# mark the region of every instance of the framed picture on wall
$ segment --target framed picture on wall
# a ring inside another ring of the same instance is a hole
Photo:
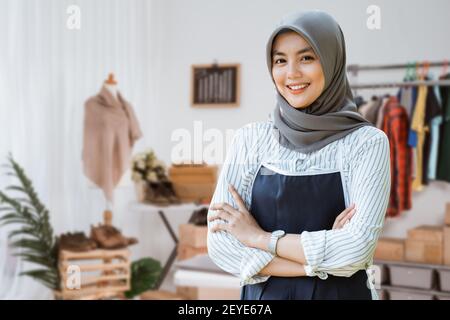
[[[219,107],[237,107],[240,103],[240,64],[213,64],[209,65],[193,65],[192,68],[191,93],[191,103],[192,107],[210,107],[214,108]]]

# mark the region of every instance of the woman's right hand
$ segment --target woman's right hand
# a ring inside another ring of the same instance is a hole
[[[355,205],[354,203],[349,207],[347,208],[339,214],[336,218],[332,229],[341,229],[352,217],[356,211]]]

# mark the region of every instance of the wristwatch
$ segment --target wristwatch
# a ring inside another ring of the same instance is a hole
[[[276,255],[276,249],[278,240],[284,236],[285,236],[285,231],[281,230],[277,230],[273,232],[272,232],[268,247],[270,253]]]

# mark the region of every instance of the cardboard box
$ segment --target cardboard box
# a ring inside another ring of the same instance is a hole
[[[168,172],[171,177],[188,176],[205,176],[203,175],[212,176],[216,176],[218,171],[218,165],[194,164],[186,164],[178,165],[172,164],[169,168]]]
[[[183,260],[191,258],[198,255],[207,254],[207,247],[195,248],[195,247],[179,244],[178,249],[177,254],[178,252],[177,259],[179,260]]]
[[[179,244],[189,246],[196,248],[207,247],[207,233],[208,231],[207,226],[197,226],[193,224],[181,224],[179,227]]]
[[[441,226],[424,225],[408,230],[408,239],[421,240],[425,241],[438,242],[442,242],[443,240],[443,227]]]
[[[376,249],[374,254],[374,258],[378,260],[399,261],[404,261],[404,254],[405,250],[404,239],[392,238],[379,238]]]
[[[444,228],[444,247],[443,245],[444,254],[443,252],[444,258],[444,264],[450,266],[450,226]]]
[[[434,264],[443,264],[443,243],[435,241],[429,241],[410,239],[405,240],[405,259],[408,261],[421,263]]]
[[[240,288],[225,288],[203,287],[191,287],[177,286],[176,289],[177,294],[181,295],[191,300],[240,300]]]
[[[210,202],[214,193],[217,181],[218,169],[217,165],[204,165],[173,165],[168,169],[169,178],[173,185],[175,193],[182,202],[197,202],[206,203]]]
[[[450,226],[450,203],[447,203],[446,206],[445,220],[445,224],[448,226]]]

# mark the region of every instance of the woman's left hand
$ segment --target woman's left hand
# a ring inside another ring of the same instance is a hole
[[[218,223],[211,227],[211,232],[215,232],[221,230],[229,232],[231,234],[246,246],[252,247],[259,237],[267,233],[263,230],[262,230],[254,218],[245,206],[244,202],[233,186],[229,184],[229,190],[236,202],[238,209],[237,209],[226,203],[216,203],[210,206],[210,210],[216,210],[217,214],[208,216],[208,221],[213,221],[217,219],[224,220],[229,223]]]

